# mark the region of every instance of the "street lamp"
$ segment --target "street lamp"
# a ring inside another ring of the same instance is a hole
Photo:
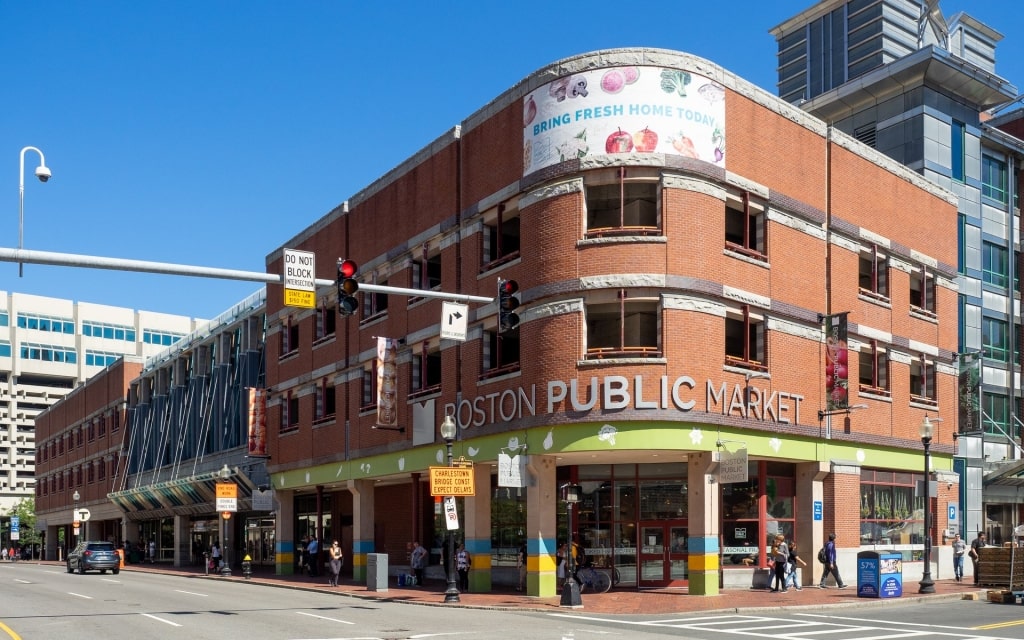
[[[454,558],[454,537],[452,529],[448,529],[447,535],[446,571],[447,577],[447,586],[444,603],[460,603],[460,598],[455,579]],[[457,426],[453,416],[447,413],[440,429],[441,437],[445,440],[447,451],[448,466],[453,468],[453,459],[452,444],[457,434]]]
[[[926,414],[920,426],[919,431],[924,450],[924,566],[919,588],[919,594],[930,594],[935,592],[934,583],[931,576],[930,565],[931,548],[930,497],[929,475],[930,467],[930,445],[934,429],[932,420]]]
[[[74,529],[74,522],[78,522],[78,503],[81,497],[78,491],[76,489],[72,496],[74,503],[73,526]],[[78,539],[76,533],[75,542],[77,543]]]
[[[23,249],[23,220],[24,216],[23,212],[24,192],[24,163],[26,151],[35,151],[40,157],[40,165],[36,168],[35,173],[36,177],[42,182],[47,182],[52,175],[50,169],[46,167],[43,153],[37,147],[27,146],[22,149],[20,153],[20,171],[19,194],[19,242],[18,246],[19,250]],[[19,262],[19,277],[23,276],[23,263]]]
[[[574,505],[579,502],[581,489],[579,485],[568,483],[562,486],[563,499],[566,504],[567,514],[567,536],[565,580],[561,594],[560,607],[582,608],[582,603],[578,584],[575,579],[575,570],[573,552],[573,524],[572,513]]]
[[[226,511],[221,514],[222,534],[222,562],[221,575],[224,577],[231,577],[231,572],[229,558],[229,535],[231,511]],[[225,462],[219,473],[220,478],[225,481],[229,480],[231,476],[231,471]]]

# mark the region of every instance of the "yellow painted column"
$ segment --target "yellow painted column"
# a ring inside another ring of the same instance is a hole
[[[352,494],[353,506],[353,524],[352,557],[353,580],[365,583],[367,576],[367,555],[375,552],[374,543],[374,480],[348,480],[348,489]]]
[[[296,558],[295,554],[294,523],[294,491],[288,490],[275,490],[275,497],[279,505],[276,513],[275,569],[277,575],[293,575],[295,571]]]
[[[527,566],[526,593],[531,596],[548,597],[558,595],[562,586],[558,584],[556,562],[557,542],[556,538],[558,490],[556,484],[556,459],[552,456],[529,455],[527,463],[527,525],[526,529],[527,545]]]
[[[469,575],[470,592],[482,593],[491,591],[492,585],[491,511],[491,483],[490,464],[475,465],[473,470],[475,490],[475,496],[465,498],[465,524],[463,522],[465,546],[471,557],[471,569]]]

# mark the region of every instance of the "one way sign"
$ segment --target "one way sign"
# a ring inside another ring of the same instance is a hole
[[[468,306],[464,304],[452,302],[443,302],[440,336],[443,339],[448,339],[462,341],[466,341],[467,337],[468,313]]]

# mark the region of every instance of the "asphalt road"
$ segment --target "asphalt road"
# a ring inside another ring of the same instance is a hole
[[[988,639],[1024,640],[1024,606],[953,600],[924,603],[809,609],[784,609],[738,614],[696,614],[683,616],[589,615],[584,611],[503,611],[406,604],[359,598],[332,592],[317,592],[277,588],[251,583],[139,572],[71,575],[58,566],[23,563],[0,563],[0,639],[51,640],[160,638],[273,640],[330,639],[389,640],[418,638],[576,640],[587,638],[683,638],[693,640],[725,640],[759,638],[795,640],[873,640],[911,638],[915,640]]]

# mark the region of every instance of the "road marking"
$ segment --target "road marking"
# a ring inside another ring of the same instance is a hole
[[[72,592],[68,592],[69,594],[70,595],[78,597],[85,599],[94,599],[90,596],[89,596]]]
[[[160,617],[147,613],[143,613],[139,615],[141,615],[166,624],[177,627],[181,627],[182,625],[169,620],[164,619]]]
[[[320,619],[347,624],[353,625],[356,623],[348,621],[324,616],[322,616],[308,613],[300,611],[297,611],[298,614]]]
[[[974,629],[979,630],[985,630],[1002,628],[1007,627],[1020,625],[1024,625],[1024,620],[1015,620],[1013,621],[1007,621],[974,627]]]
[[[2,622],[0,622],[0,630],[2,630],[13,640],[21,640],[21,636],[19,635]]]
[[[185,594],[198,596],[201,597],[208,597],[208,594],[199,593],[197,592],[193,592],[182,590],[174,590],[177,592]]]
[[[19,583],[26,584],[31,584],[31,582],[27,580],[21,579],[14,579],[14,581]]]
[[[116,579],[108,578],[101,578],[102,582],[103,581],[109,582],[117,584],[121,584],[121,581]]]

